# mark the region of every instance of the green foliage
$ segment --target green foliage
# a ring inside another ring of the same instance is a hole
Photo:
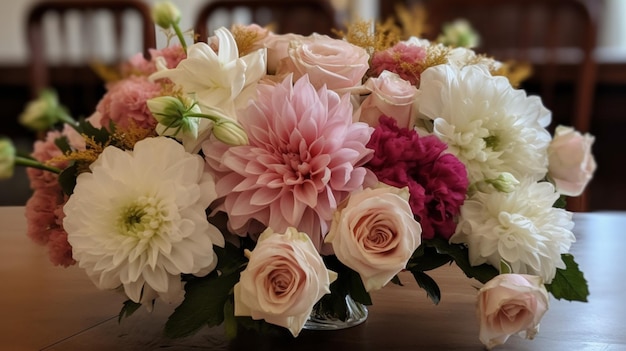
[[[68,167],[61,171],[58,177],[58,181],[64,193],[69,196],[69,195],[73,194],[73,191],[76,185],[76,181],[78,169],[78,165],[73,161],[71,161]]]
[[[587,298],[589,294],[588,285],[574,258],[571,254],[563,254],[562,259],[566,265],[566,269],[557,269],[556,275],[550,284],[546,284],[546,289],[557,299],[563,299],[571,301],[576,301],[587,302]]]
[[[230,332],[237,331],[232,327],[231,315],[225,317],[225,311],[231,313],[232,309],[228,309],[227,302],[232,302],[233,287],[239,280],[241,271],[245,268],[246,259],[240,251],[234,245],[227,243],[225,248],[213,247],[218,257],[218,265],[215,271],[205,277],[199,278],[192,278],[185,284],[185,299],[175,310],[168,320],[165,327],[165,336],[172,338],[177,338],[191,335],[204,326],[212,327],[220,325],[228,318],[228,326]]]
[[[425,240],[425,245],[434,247],[439,254],[445,254],[450,256],[461,270],[464,272],[467,277],[474,278],[483,283],[487,282],[497,275],[499,274],[498,270],[489,264],[484,264],[477,266],[472,266],[469,261],[468,249],[462,244],[451,244],[442,238],[433,238],[435,239]]]
[[[119,313],[118,318],[118,323],[120,323],[124,317],[125,318],[130,317],[133,313],[137,311],[142,305],[131,300],[126,300],[128,301],[125,301],[121,310]]]
[[[439,303],[441,298],[441,292],[436,282],[429,276],[425,272],[414,270],[416,271],[411,271],[416,281],[420,287],[426,291],[427,295],[436,306]]]

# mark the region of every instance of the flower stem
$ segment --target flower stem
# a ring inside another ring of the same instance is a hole
[[[15,165],[23,166],[28,167],[39,169],[51,172],[58,174],[61,173],[62,170],[58,168],[51,166],[46,165],[38,161],[31,158],[20,156],[16,156],[15,159]]]
[[[178,38],[185,53],[186,55],[187,53],[187,45],[183,34],[178,24],[179,23],[173,23],[172,26],[176,34],[177,38]]]

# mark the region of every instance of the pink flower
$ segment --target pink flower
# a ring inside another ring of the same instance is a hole
[[[408,202],[409,194],[407,190],[381,184],[380,186],[353,192],[347,200],[341,203],[334,216],[329,233],[324,241],[332,243],[333,250],[340,262],[359,273],[366,291],[371,291],[379,289],[386,285],[393,277],[406,267],[408,261],[421,242],[421,226],[415,220]]]
[[[447,146],[435,136],[419,137],[415,131],[397,127],[395,120],[388,117],[382,116],[367,147],[374,149],[374,158],[365,166],[373,171],[381,182],[401,188],[408,186],[410,194],[409,203],[413,212],[422,226],[422,238],[431,239],[436,235],[449,239],[456,229],[456,218],[464,201],[468,185],[467,173],[464,165],[454,155],[443,153]]]
[[[145,58],[141,52],[131,57],[122,67],[122,73],[124,76],[137,75],[148,76],[157,71],[157,59],[161,57],[167,68],[175,68],[186,56],[185,52],[180,44],[176,44],[160,49],[149,49],[150,56],[150,60],[145,59]]]
[[[369,67],[369,56],[364,49],[340,39],[334,39],[325,35],[313,34],[311,36],[300,38],[295,38],[289,42],[288,56],[279,63],[277,71],[278,75],[293,73],[296,80],[307,74],[311,83],[318,89],[325,85],[328,89],[333,90],[351,88],[361,84],[361,80]]]
[[[146,101],[154,97],[161,95],[161,88],[160,84],[149,81],[147,77],[143,76],[133,76],[117,82],[111,83],[107,86],[107,92],[98,104],[96,110],[101,114],[101,118],[100,122],[102,126],[108,127],[111,121],[121,128],[128,128],[131,120],[139,127],[147,129],[153,129],[157,123],[147,106]]]
[[[426,57],[426,48],[401,42],[386,50],[375,53],[372,59],[370,71],[373,76],[377,76],[386,70],[397,74],[402,78],[410,82],[414,86],[419,87],[420,78],[423,68],[423,64]]]
[[[545,287],[538,276],[519,274],[502,274],[495,277],[484,285],[478,293],[477,313],[480,320],[480,330],[479,337],[482,343],[489,349],[505,343],[510,336],[519,333],[529,339],[533,339],[538,330],[539,323],[549,306],[549,298]]]
[[[372,92],[363,100],[360,106],[359,111],[355,114],[359,115],[359,120],[365,122],[374,127],[378,125],[379,117],[383,115],[394,118],[400,127],[407,128],[412,128],[414,125],[414,100],[417,93],[417,88],[394,73],[388,71],[384,71],[377,77],[368,78],[364,86]]]
[[[548,148],[549,165],[548,169],[550,178],[553,180],[558,191],[562,194],[569,196],[580,196],[592,178],[597,166],[593,155],[591,149],[595,139],[593,136],[587,133],[584,135],[570,127],[561,126],[557,126],[554,137]]]
[[[373,130],[363,122],[352,123],[352,107],[348,94],[342,97],[323,87],[317,92],[305,75],[292,86],[291,76],[278,85],[258,85],[258,99],[252,102],[241,116],[239,121],[249,137],[249,145],[228,147],[212,138],[203,144],[203,150],[209,167],[217,176],[216,189],[219,197],[223,198],[217,209],[227,212],[231,229],[240,235],[255,231],[259,232],[268,227],[281,232],[292,226],[310,235],[316,248],[320,248],[337,205],[352,191],[360,188],[366,182],[375,181],[373,174],[361,166],[371,158],[371,151],[365,147]],[[251,227],[255,221],[263,226],[255,230]]]
[[[28,167],[27,172],[33,192],[25,207],[25,215],[27,223],[27,236],[36,243],[47,246],[51,262],[56,265],[61,265],[66,267],[75,263],[71,256],[71,247],[67,241],[67,236],[62,226],[63,211],[62,207],[67,200],[58,182],[58,174]],[[40,162],[47,162],[58,156],[62,156],[62,151],[55,145],[55,140],[63,136],[59,131],[52,131],[47,134],[46,139],[35,142],[32,156]],[[61,168],[67,167],[67,162],[51,162],[51,165]],[[72,140],[75,135],[68,131],[64,131],[71,143],[76,144],[77,140]]]

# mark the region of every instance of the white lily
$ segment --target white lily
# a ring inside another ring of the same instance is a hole
[[[267,61],[265,47],[240,58],[236,42],[231,32],[222,27],[214,31],[218,40],[219,49],[216,53],[208,44],[201,42],[191,45],[188,49],[188,55],[176,68],[157,72],[150,77],[154,80],[164,78],[168,78],[182,87],[183,92],[193,94],[201,108],[218,109],[222,111],[232,119],[236,120],[236,108],[249,100],[255,90],[256,83],[266,74]]]

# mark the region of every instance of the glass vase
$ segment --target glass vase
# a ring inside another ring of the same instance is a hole
[[[327,308],[320,301],[314,306],[309,318],[305,324],[303,329],[314,330],[338,330],[356,326],[366,321],[368,315],[368,311],[366,306],[356,301],[348,294],[345,297],[345,306],[346,310],[345,316],[341,315],[332,310]]]

